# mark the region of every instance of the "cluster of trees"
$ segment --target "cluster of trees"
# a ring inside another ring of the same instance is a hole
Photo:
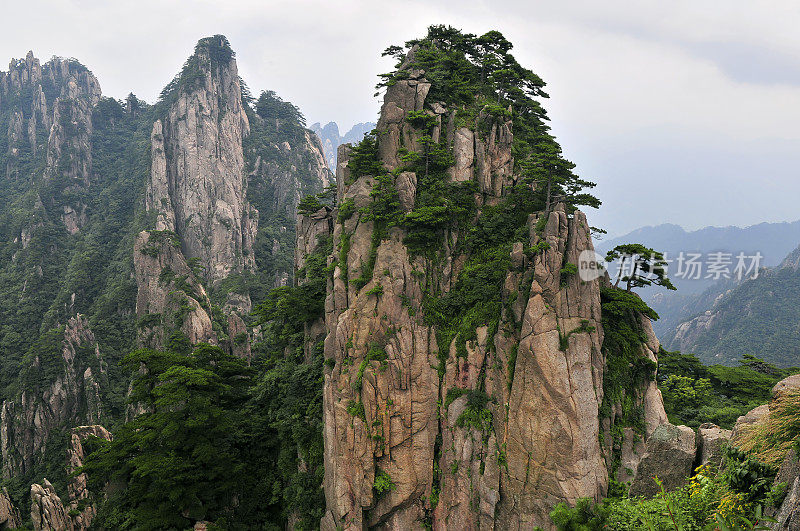
[[[448,26],[437,25],[429,27],[426,37],[407,41],[404,46],[390,46],[383,54],[397,58],[396,71],[382,75],[378,88],[387,87],[408,76],[410,70],[417,68],[424,70],[426,79],[432,83],[428,100],[444,102],[447,107],[455,110],[458,124],[474,129],[496,120],[512,120],[514,136],[512,150],[517,168],[525,177],[525,184],[534,187],[546,210],[560,201],[571,207],[585,206],[598,207],[601,201],[583,190],[594,187],[595,183],[580,178],[574,172],[575,164],[564,157],[560,146],[550,131],[547,115],[539,100],[548,96],[544,90],[545,82],[532,71],[520,65],[510,52],[513,46],[499,31],[492,31],[480,36],[464,32]]]
[[[144,529],[187,528],[202,520],[229,529],[282,529],[290,518],[303,529],[317,528],[323,510],[322,373],[323,361],[322,344],[305,345],[304,327],[324,314],[325,285],[330,272],[325,261],[333,246],[327,237],[307,259],[305,267],[298,272],[299,286],[275,288],[255,311],[264,339],[256,345],[252,366],[214,346],[200,344],[191,349],[181,342],[170,343],[167,351],[139,350],[127,355],[121,363],[133,380],[128,402],[139,414],[115,431],[112,443],[96,439],[88,443],[90,452],[83,466],[99,504],[97,524],[112,529]]]
[[[771,388],[780,380],[792,374],[800,372],[799,368],[780,369],[752,355],[745,355],[738,366],[704,365],[695,355],[663,351],[659,352],[659,384],[668,416],[673,423],[695,427],[704,422],[712,422],[726,428],[731,428],[738,417],[756,407],[769,401]]]

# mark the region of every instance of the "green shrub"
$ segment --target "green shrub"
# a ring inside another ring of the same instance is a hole
[[[377,467],[373,486],[379,496],[396,489],[396,485],[392,480],[388,473]]]

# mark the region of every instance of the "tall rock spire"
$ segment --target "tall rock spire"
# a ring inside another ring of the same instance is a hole
[[[514,158],[530,140],[555,142],[535,118],[519,125],[521,142],[515,140],[518,111],[476,91],[445,102],[448,92],[442,88],[449,66],[430,75],[439,41],[431,39],[410,49],[388,82],[377,130],[357,146],[339,148],[337,208],[332,212],[334,249],[329,261],[334,265],[326,300],[325,378],[323,395],[326,512],[321,529],[411,529],[426,525],[436,529],[527,529],[552,526],[548,515],[557,503],[605,496],[609,479],[610,449],[601,444],[603,427],[610,429],[614,419],[602,424],[605,362],[601,293],[603,279],[581,280],[575,267],[582,252],[594,250],[585,214],[562,202],[549,209]],[[637,407],[657,412],[661,397],[650,393],[652,372],[635,385]],[[658,345],[647,343],[639,355],[649,363]],[[462,76],[447,89],[457,92]],[[473,63],[472,67],[481,81],[481,67]],[[462,43],[469,37],[458,35],[452,40]],[[649,332],[649,320],[640,325]]]
[[[205,269],[205,277],[212,283],[254,267],[253,242],[255,235],[257,214],[247,201],[242,140],[249,132],[249,122],[243,106],[241,86],[234,54],[224,36],[218,35],[199,40],[193,56],[188,59],[181,73],[165,91],[164,100],[168,105],[164,118],[154,123],[152,137],[152,175],[148,186],[146,204],[148,210],[157,213],[157,230],[172,230],[179,235],[186,258],[198,258]]]

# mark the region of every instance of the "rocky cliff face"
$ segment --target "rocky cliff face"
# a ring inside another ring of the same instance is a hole
[[[180,249],[180,242],[173,231],[150,231],[140,233],[135,241],[134,252],[138,291],[136,307],[140,340],[144,346],[157,349],[166,346],[168,338],[167,331],[178,330],[193,344],[201,342],[217,344],[217,337],[212,325],[210,303],[204,288],[188,265]]]
[[[54,193],[43,206],[56,211],[68,233],[76,234],[86,222],[86,205],[80,198],[80,192],[91,184],[92,158],[90,138],[92,133],[92,110],[100,98],[100,87],[95,77],[84,67],[73,60],[54,58],[43,65],[29,52],[24,60],[11,60],[8,72],[0,72],[0,106],[10,113],[7,137],[6,177],[10,180],[30,179],[29,165],[41,153],[45,154],[44,184],[52,186]]]
[[[212,282],[219,281],[233,272],[240,272],[254,267],[252,247],[258,215],[246,201],[246,186],[242,140],[249,132],[249,122],[243,107],[241,86],[233,53],[224,37],[218,36],[201,40],[178,79],[171,104],[163,121],[155,121],[151,138],[152,168],[146,201],[147,210],[157,214],[156,230],[172,230],[180,236],[182,250],[188,258],[198,258],[205,269],[205,277]]]
[[[254,105],[244,94],[233,53],[224,37],[216,36],[201,40],[179,76],[165,89],[162,104],[167,106],[163,118],[154,122],[150,140],[152,165],[144,205],[155,219],[155,231],[138,235],[134,257],[138,285],[137,314],[140,320],[139,343],[162,349],[173,330],[180,330],[191,343],[204,342],[223,345],[241,356],[250,358],[249,332],[245,321],[252,307],[251,291],[262,297],[260,281],[285,286],[291,277],[290,260],[298,202],[303,194],[318,192],[333,179],[325,163],[319,138],[302,127],[302,117],[295,107],[269,92],[263,94]],[[288,108],[295,113],[289,118],[279,110]],[[161,234],[170,244],[152,239]]]
[[[427,99],[431,86],[423,71],[409,68],[388,87],[377,128],[375,158],[387,174],[352,170],[363,165],[365,145],[339,149],[337,210],[332,211],[334,250],[330,260],[335,267],[326,298],[325,380],[324,389],[326,513],[322,529],[412,529],[427,523],[435,529],[523,529],[551,525],[547,514],[557,502],[598,497],[606,493],[612,449],[600,445],[605,362],[601,308],[601,280],[583,281],[565,265],[577,263],[580,252],[594,248],[585,216],[559,205],[550,212],[529,215],[511,240],[475,257],[464,240],[473,237],[463,226],[446,226],[441,244],[434,253],[421,252],[408,221],[423,213],[417,206],[429,186],[428,163],[411,172],[405,161],[431,141],[447,147],[453,157],[444,176],[454,195],[463,190],[476,209],[466,225],[480,229],[508,206],[514,185],[522,179],[513,166],[513,121],[481,112],[466,126],[456,110]],[[667,420],[655,384],[644,381],[637,390],[640,408],[646,402],[652,427]],[[399,210],[407,221],[388,225],[376,212],[388,204]],[[499,278],[498,289],[464,304],[486,282]],[[657,343],[641,347],[640,357],[655,357]],[[654,342],[648,321],[641,324]],[[441,313],[458,307],[462,313]],[[416,125],[424,119],[431,129]]]
[[[3,475],[17,479],[10,498],[18,502],[34,481],[47,491],[42,479],[46,474],[63,498],[67,484],[62,468],[53,465],[69,444],[69,428],[99,422],[101,417],[123,420],[127,371],[115,370],[119,359],[138,346],[158,348],[201,342],[215,343],[242,357],[250,359],[250,302],[263,300],[270,286],[291,283],[296,207],[301,195],[319,192],[332,181],[319,140],[305,126],[298,109],[288,116],[267,105],[262,110],[240,80],[233,53],[222,36],[200,40],[196,51],[156,104],[150,105],[131,95],[123,101],[102,97],[96,78],[78,61],[56,58],[43,64],[31,54],[0,73],[0,303],[0,402],[0,441]]]
[[[100,398],[100,384],[104,377],[105,368],[95,337],[89,328],[85,317],[78,315],[67,323],[62,329],[60,337],[54,336],[52,356],[58,356],[58,364],[53,360],[36,357],[26,369],[22,381],[26,385],[17,400],[4,400],[0,414],[0,447],[3,459],[3,475],[7,478],[28,473],[35,462],[43,456],[51,443],[51,436],[60,434],[64,428],[78,424],[94,424],[100,421],[103,409]]]
[[[31,501],[31,521],[35,531],[81,531],[89,528],[96,513],[96,509],[90,500],[86,484],[86,474],[80,474],[72,478],[68,488],[68,499],[62,500],[58,495],[53,485],[45,478],[41,484],[33,484],[30,489]],[[67,453],[67,468],[70,475],[83,465],[84,456],[83,443],[88,437],[96,437],[106,440],[111,440],[111,435],[106,429],[98,425],[76,427],[71,430],[70,444]]]

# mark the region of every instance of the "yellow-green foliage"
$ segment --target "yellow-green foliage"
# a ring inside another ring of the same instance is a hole
[[[734,460],[727,470],[719,474],[707,467],[699,467],[687,486],[671,492],[660,491],[653,499],[635,498],[608,498],[594,505],[589,499],[579,499],[574,508],[562,503],[556,506],[550,516],[558,530],[614,530],[623,531],[656,530],[660,531],[691,530],[764,529],[763,524],[767,521],[760,516],[765,508],[777,500],[769,493],[754,499],[750,494],[736,489],[735,482],[730,481],[731,474],[736,474],[737,470],[754,461],[746,458],[743,462]]]
[[[783,461],[789,449],[800,441],[800,389],[782,393],[770,403],[770,414],[753,425],[743,427],[734,442],[741,450],[752,452],[759,460],[769,464],[778,465]]]

